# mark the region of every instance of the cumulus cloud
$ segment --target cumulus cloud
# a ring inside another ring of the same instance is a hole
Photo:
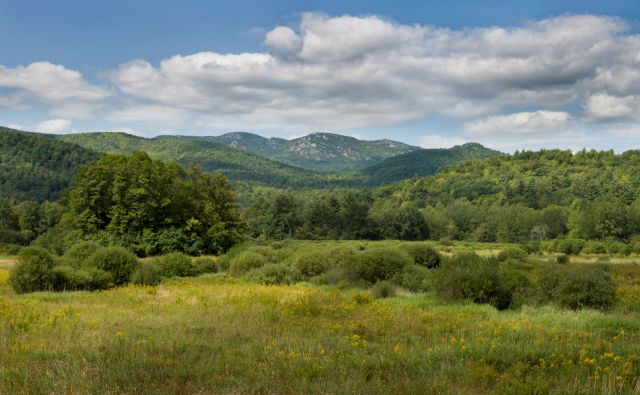
[[[419,139],[419,147],[430,149],[435,148],[450,148],[457,145],[461,145],[469,141],[460,136],[450,136],[432,135],[428,135]]]
[[[35,132],[43,133],[60,134],[69,133],[71,130],[71,121],[66,119],[53,119],[44,121],[35,126]]]
[[[596,119],[616,119],[628,117],[633,115],[637,115],[638,108],[640,107],[637,99],[633,96],[616,97],[605,93],[600,93],[592,96],[587,100],[586,108],[588,115]]]
[[[593,118],[626,116],[628,98],[640,92],[640,36],[630,33],[625,22],[617,18],[591,15],[567,15],[531,22],[519,27],[498,27],[455,30],[426,25],[401,25],[377,16],[357,17],[305,13],[296,26],[277,26],[265,35],[265,52],[234,54],[204,52],[165,59],[157,66],[143,60],[130,61],[110,73],[111,82],[129,99],[188,112],[197,124],[215,128],[231,125],[243,129],[319,130],[391,125],[428,116],[435,113],[468,121],[465,128],[472,134],[495,127],[510,133],[528,133],[547,127],[558,129],[570,123],[567,108],[583,108]],[[493,115],[506,109],[517,113],[506,117]],[[607,91],[607,100],[597,95]],[[490,117],[482,120],[469,121],[479,117]]]
[[[74,117],[85,116],[98,107],[99,103],[111,95],[108,89],[88,83],[78,71],[68,69],[63,66],[45,62],[36,62],[26,66],[19,66],[11,68],[0,65],[0,88],[6,88],[13,91],[9,104],[15,105],[31,100],[49,105],[51,105],[53,115]],[[6,96],[4,100],[0,99],[0,106],[7,101]]]
[[[568,112],[541,111],[523,112],[504,115],[491,116],[477,121],[465,123],[463,128],[468,135],[476,135],[525,134],[545,132],[546,133],[552,133],[565,130],[571,117]]]

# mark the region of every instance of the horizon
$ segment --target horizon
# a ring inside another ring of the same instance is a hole
[[[438,7],[433,3],[405,2],[404,6],[350,2],[308,2],[305,7],[291,0],[262,4],[246,1],[233,6],[192,1],[180,5],[163,2],[149,4],[118,1],[97,5],[71,0],[60,2],[3,1],[0,5],[0,26],[20,33],[0,42],[0,117],[9,128],[52,134],[118,131],[144,137],[161,135],[216,136],[239,131],[289,140],[314,133],[332,133],[368,141],[386,139],[424,148],[448,148],[472,141],[503,152],[546,149],[587,149],[623,151],[638,148],[640,97],[640,6],[632,2],[569,1],[559,5],[551,1],[504,4],[497,0],[481,6],[465,0]]]

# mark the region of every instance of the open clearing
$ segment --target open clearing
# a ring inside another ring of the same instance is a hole
[[[376,300],[363,291],[301,285],[285,286],[265,286],[240,282],[220,274],[166,281],[156,287],[129,286],[101,292],[39,293],[15,296],[6,284],[7,269],[0,269],[0,394],[31,393],[279,393],[532,393],[634,393],[640,390],[640,294],[637,287],[625,296],[625,303],[612,312],[580,311],[576,312],[544,307],[499,312],[490,306],[466,304],[444,305],[428,294]]]

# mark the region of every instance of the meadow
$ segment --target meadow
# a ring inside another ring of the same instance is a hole
[[[127,285],[102,291],[44,292],[15,295],[7,283],[9,260],[0,267],[0,394],[83,393],[246,393],[267,394],[296,393],[422,393],[623,394],[640,392],[640,271],[631,256],[610,262],[618,288],[616,306],[608,311],[563,309],[552,304],[534,305],[499,311],[491,306],[467,302],[445,303],[432,292],[399,291],[396,296],[376,299],[366,288],[300,283],[289,285],[265,285],[223,273],[207,274],[196,277],[164,279],[158,286]],[[474,247],[485,255],[505,246],[459,244],[448,248],[450,253]],[[570,265],[588,265],[604,259],[584,256],[572,258]],[[545,256],[527,258],[534,264]],[[309,244],[295,243],[299,248],[308,249]]]

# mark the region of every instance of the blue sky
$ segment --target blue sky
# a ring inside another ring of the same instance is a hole
[[[214,135],[238,129],[270,136],[291,137],[318,131],[332,131],[367,139],[389,138],[430,147],[476,141],[505,150],[546,147],[623,149],[638,148],[640,97],[640,5],[635,1],[455,1],[445,2],[411,1],[220,1],[111,1],[105,2],[0,0],[0,124],[47,132],[124,130],[147,136],[166,133]]]

